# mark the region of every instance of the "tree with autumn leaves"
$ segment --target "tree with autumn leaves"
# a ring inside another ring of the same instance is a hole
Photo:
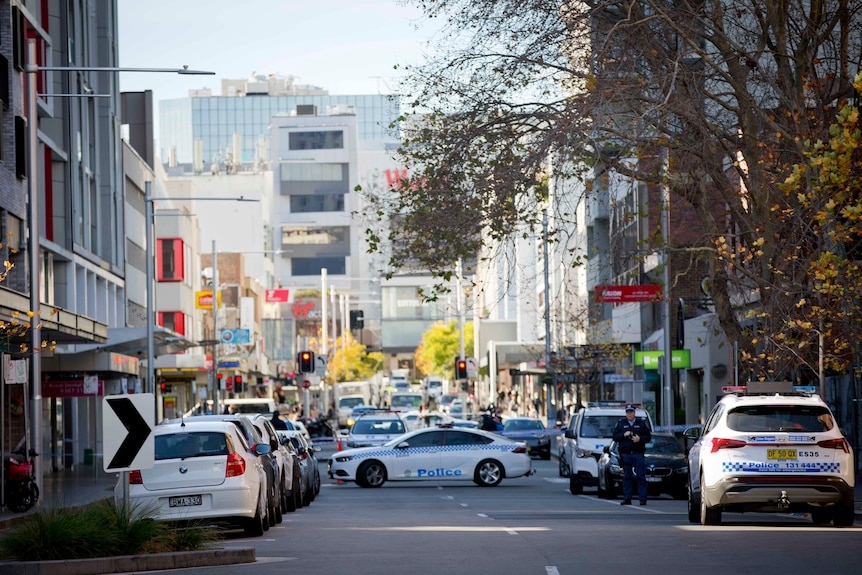
[[[438,375],[450,380],[454,379],[455,360],[460,356],[460,345],[459,322],[454,319],[447,322],[438,321],[423,333],[421,342],[415,353],[415,364],[419,372],[426,375]],[[465,322],[464,327],[464,346],[466,355],[471,357],[473,348],[473,322]]]
[[[570,3],[548,0],[414,0],[430,16],[447,22],[425,64],[408,68],[402,101],[407,103],[400,156],[409,175],[390,190],[367,190],[369,213],[381,221],[367,233],[370,247],[389,254],[391,269],[417,264],[447,281],[453,261],[484,255],[520,235],[537,236],[542,209],[547,206],[557,223],[550,239],[564,252],[572,239],[561,234],[576,227],[574,205],[589,205],[596,183],[614,173],[651,188],[668,185],[674,205],[686,206],[699,237],[687,245],[660,245],[653,236],[637,249],[641,256],[667,249],[691,262],[676,268],[709,267],[711,299],[725,335],[739,346],[741,380],[786,378],[801,382],[844,371],[851,362],[860,322],[857,287],[859,172],[858,138],[854,134],[859,95],[854,83],[862,47],[862,4],[848,0],[704,2],[700,0],[596,0]],[[550,189],[579,196],[563,205],[550,202]],[[560,191],[567,180],[585,184]]]

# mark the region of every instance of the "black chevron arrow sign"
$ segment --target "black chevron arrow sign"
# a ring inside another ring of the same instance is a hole
[[[152,432],[151,428],[130,399],[126,397],[119,397],[115,398],[106,398],[105,400],[126,430],[127,434],[107,466],[106,470],[129,468],[137,457],[142,447]]]

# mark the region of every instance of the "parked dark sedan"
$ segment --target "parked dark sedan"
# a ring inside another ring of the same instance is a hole
[[[675,436],[669,435],[653,434],[650,442],[646,444],[646,476],[650,495],[668,493],[676,499],[687,499],[688,468],[686,456]],[[617,443],[613,441],[610,446],[604,448],[604,452],[598,462],[598,496],[613,499],[622,491],[622,481],[623,475]]]
[[[506,418],[501,434],[511,439],[525,443],[528,447],[530,456],[538,456],[542,459],[549,460],[551,456],[551,437],[543,422],[535,418],[521,417]]]

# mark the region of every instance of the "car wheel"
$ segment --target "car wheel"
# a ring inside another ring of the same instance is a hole
[[[379,488],[386,482],[386,471],[384,465],[378,461],[365,461],[357,470],[356,482],[360,487],[369,488]]]
[[[812,511],[811,514],[812,522],[817,525],[824,525],[829,523],[833,520],[833,515],[829,511],[820,510],[816,511]]]
[[[480,486],[496,486],[503,480],[504,472],[502,465],[498,462],[490,459],[481,461],[477,466],[474,475],[474,482]]]
[[[321,478],[319,473],[315,473],[314,490],[314,497],[316,498],[320,491],[321,485]]]
[[[580,481],[576,476],[571,476],[570,474],[569,479],[569,489],[572,495],[580,495],[583,491],[583,486]]]
[[[268,527],[274,527],[277,523],[277,512],[276,495],[274,492],[270,494],[269,501],[269,505],[267,513],[268,523]]]
[[[699,497],[694,494],[690,480],[687,484],[687,492],[688,506],[687,504],[688,518],[689,522],[694,523],[700,523],[700,502]]]
[[[284,478],[282,478],[280,493],[280,507],[282,516],[286,513],[290,511],[289,508],[290,492],[287,491]]]
[[[566,452],[562,451],[559,456],[559,477],[569,477],[569,468],[565,457],[565,453]]]
[[[849,527],[854,525],[855,519],[855,508],[850,504],[849,506],[838,506],[833,513],[832,519],[835,527]]]
[[[303,491],[303,505],[307,507],[310,505],[313,499],[313,495],[312,494],[313,490],[310,485],[306,485]]]
[[[264,520],[261,513],[259,504],[258,508],[254,517],[247,520],[244,530],[245,535],[252,537],[258,537],[263,535],[265,527],[264,524]]]
[[[616,499],[617,493],[614,482],[612,481],[610,477],[606,477],[606,497],[609,499]]]
[[[721,522],[721,511],[713,506],[708,505],[705,495],[705,482],[702,474],[701,473],[700,496],[700,523],[703,525],[719,525]]]
[[[277,497],[274,503],[275,513],[275,518],[276,524],[281,524],[283,521],[284,488],[283,480],[280,483],[279,489],[277,493]]]

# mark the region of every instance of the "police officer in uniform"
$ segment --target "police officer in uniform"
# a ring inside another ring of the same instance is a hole
[[[623,470],[623,500],[620,505],[631,505],[633,487],[632,483],[633,475],[637,478],[639,500],[641,505],[647,505],[647,489],[645,455],[646,444],[651,440],[651,433],[648,422],[635,416],[635,409],[634,405],[627,405],[626,410],[626,416],[618,421],[614,429],[613,438],[617,443]]]

